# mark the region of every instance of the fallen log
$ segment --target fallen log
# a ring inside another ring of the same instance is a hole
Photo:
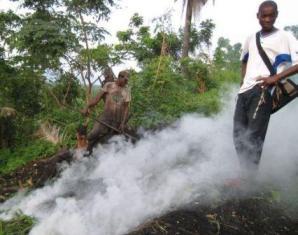
[[[25,188],[29,189],[41,187],[49,180],[59,175],[58,164],[64,162],[71,162],[73,156],[72,152],[66,149],[63,149],[51,157],[32,161],[25,165],[17,169],[13,172],[6,175],[2,175],[0,179],[0,202],[2,202],[20,190],[24,190]]]

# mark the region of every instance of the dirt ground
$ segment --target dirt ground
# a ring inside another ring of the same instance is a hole
[[[13,195],[20,190],[37,188],[43,186],[47,181],[51,180],[56,177],[59,173],[58,168],[59,163],[72,161],[72,154],[70,150],[66,149],[62,149],[53,156],[33,161],[17,169],[13,172],[9,174],[5,175],[0,175],[0,203],[4,201]],[[124,137],[132,142],[137,141],[140,137],[136,132],[136,130],[130,128],[125,130],[126,136]],[[106,143],[108,139],[112,136],[116,135],[116,133],[112,133],[103,140],[103,143]]]
[[[170,212],[158,218],[156,218],[140,226],[126,235],[161,235],[165,234],[172,235],[291,235],[298,234],[298,220],[286,216],[282,209],[276,208],[274,204],[264,199],[257,197],[251,197],[253,198],[241,199],[234,199],[226,201],[219,205],[198,206],[188,207],[188,209],[182,209]]]
[[[59,174],[58,169],[58,164],[64,161],[70,162],[72,158],[71,152],[65,149],[62,149],[56,154],[49,158],[41,159],[33,161],[24,166],[17,169],[13,172],[9,174],[5,175],[0,175],[0,203],[4,201],[20,190],[35,188],[41,187],[48,181],[52,179]]]
[[[238,189],[230,191],[228,189],[223,197],[215,202],[202,203],[197,201],[186,206],[167,213],[160,217],[154,218],[139,226],[126,235],[160,235],[164,234],[173,235],[253,235],[291,235],[298,234],[298,219],[287,215],[277,203],[269,199],[266,195],[258,193],[245,197],[240,197],[237,193],[231,198],[230,192],[236,193]],[[43,186],[47,181],[52,180],[59,174],[58,165],[64,161],[71,162],[72,154],[67,150],[62,150],[50,158],[34,161],[18,169],[14,172],[8,175],[4,175],[0,176],[0,202],[4,201],[20,190],[27,188],[31,189]]]

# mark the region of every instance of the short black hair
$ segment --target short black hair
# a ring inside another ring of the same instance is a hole
[[[129,74],[128,70],[122,70],[124,71],[120,71],[118,75],[118,79],[121,78],[125,78],[123,77],[129,78]]]
[[[276,3],[277,2],[275,2],[271,0],[267,0],[267,1],[262,2],[259,7],[259,13],[261,10],[261,8],[268,6],[272,6],[277,13],[278,11],[278,7]]]

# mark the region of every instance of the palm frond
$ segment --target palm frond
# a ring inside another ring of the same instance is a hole
[[[192,9],[193,15],[194,17],[198,17],[200,12],[202,8],[207,2],[209,0],[183,0],[183,13],[184,11],[187,7],[188,2],[190,2]],[[215,0],[211,0],[213,1],[213,4],[215,4]],[[176,1],[178,0],[174,0]]]
[[[190,0],[188,1],[192,1],[192,9],[193,15],[194,17],[198,17],[200,13],[202,8],[206,3],[209,0]]]

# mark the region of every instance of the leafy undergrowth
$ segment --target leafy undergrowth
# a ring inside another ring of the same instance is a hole
[[[0,175],[0,203],[5,201],[19,191],[27,189],[32,189],[43,186],[45,182],[50,180],[59,174],[59,172],[57,168],[57,164],[65,161],[69,162],[73,155],[67,150],[61,150],[51,157],[35,160],[28,163],[24,166],[22,166],[7,174]],[[31,229],[35,222],[36,221],[32,218],[23,214],[19,214],[11,220],[5,221],[0,220],[0,235],[25,235],[29,233]]]
[[[17,216],[9,221],[1,221],[0,219],[0,235],[25,235],[29,233],[31,229],[35,222],[32,218],[22,214],[20,214]]]
[[[47,157],[52,155],[57,151],[58,147],[48,142],[41,140],[37,140],[25,146],[19,147],[14,150],[6,149],[0,149],[0,175],[7,174],[10,172],[12,172],[18,168],[18,167],[23,166],[27,163],[35,159]]]

